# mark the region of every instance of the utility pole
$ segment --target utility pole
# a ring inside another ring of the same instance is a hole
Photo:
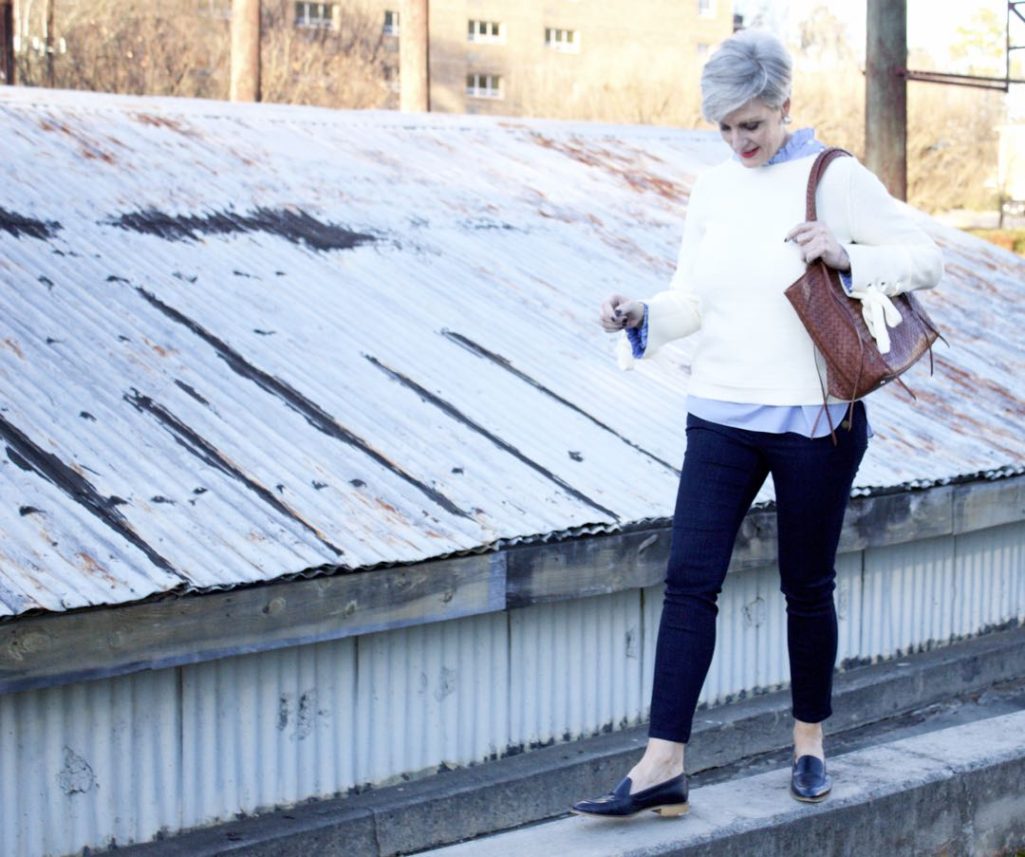
[[[260,0],[232,0],[230,101],[256,102],[261,99],[261,64],[260,55],[261,39]]]
[[[906,0],[867,0],[867,11],[865,152],[867,167],[878,176],[893,196],[902,200],[907,200],[907,23]]]
[[[53,41],[54,19],[54,0],[46,0],[45,12],[44,35],[44,44],[47,87],[53,89],[55,80],[54,73],[54,46]]]
[[[399,23],[400,71],[400,110],[407,112],[426,112],[430,110],[429,41],[429,0],[401,0]]]
[[[10,85],[15,83],[14,33],[13,4],[12,0],[0,0],[0,84]]]

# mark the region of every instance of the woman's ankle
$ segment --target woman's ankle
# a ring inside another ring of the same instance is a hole
[[[628,774],[632,783],[632,792],[639,791],[678,776],[684,772],[684,744],[650,737],[644,754]]]
[[[794,751],[795,759],[805,755],[810,755],[825,759],[824,748],[824,735],[821,723],[807,723],[795,719],[793,731]]]

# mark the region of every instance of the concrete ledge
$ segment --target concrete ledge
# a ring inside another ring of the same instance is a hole
[[[664,820],[650,813],[624,823],[574,817],[432,851],[433,857],[520,857],[525,854],[558,854],[562,857],[729,857],[805,855],[949,855],[1006,854],[1025,844],[1025,744],[1025,711],[921,735],[837,757],[830,765],[835,784],[833,794],[824,804],[807,806],[794,801],[788,794],[789,770],[785,769],[692,790],[690,815],[680,820]]]
[[[633,764],[646,739],[646,729],[641,727],[541,749],[491,762],[345,798],[316,802],[177,836],[164,841],[117,849],[117,854],[132,857],[211,857],[230,854],[257,857],[336,857],[394,857],[562,815],[571,797],[602,792]],[[874,723],[963,695],[985,690],[998,683],[1025,678],[1025,628],[994,633],[924,653],[868,667],[860,667],[837,676],[830,732],[834,734]],[[720,769],[744,759],[787,748],[790,738],[789,692],[781,692],[699,711],[686,765],[692,774]]]

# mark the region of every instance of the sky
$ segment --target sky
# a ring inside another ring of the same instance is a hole
[[[910,49],[925,49],[945,55],[947,49],[957,38],[957,28],[969,22],[976,11],[983,8],[991,8],[1003,20],[1006,14],[1006,0],[907,0],[908,20],[908,44]],[[734,8],[749,20],[756,12],[765,11],[771,20],[776,20],[773,28],[782,32],[797,25],[811,10],[819,6],[825,6],[848,27],[852,44],[860,53],[864,51],[865,34],[866,0],[735,0]]]

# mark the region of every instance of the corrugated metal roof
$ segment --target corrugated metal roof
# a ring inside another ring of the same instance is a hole
[[[644,296],[663,287],[671,273],[693,175],[724,156],[716,134],[479,117],[369,113],[3,88],[0,95],[0,430],[7,451],[0,465],[0,616],[131,601],[164,592],[227,587],[328,567],[361,568],[484,549],[496,542],[615,528],[670,514],[684,442],[682,423],[689,345],[674,346],[666,360],[621,374],[613,361],[614,343],[596,325],[597,304],[612,289]],[[937,351],[935,379],[917,367],[911,379],[918,403],[896,388],[873,395],[871,412],[876,438],[857,481],[864,491],[933,484],[972,474],[1022,472],[1025,262],[957,231],[926,222],[947,253],[948,276],[925,300],[952,344]]]

